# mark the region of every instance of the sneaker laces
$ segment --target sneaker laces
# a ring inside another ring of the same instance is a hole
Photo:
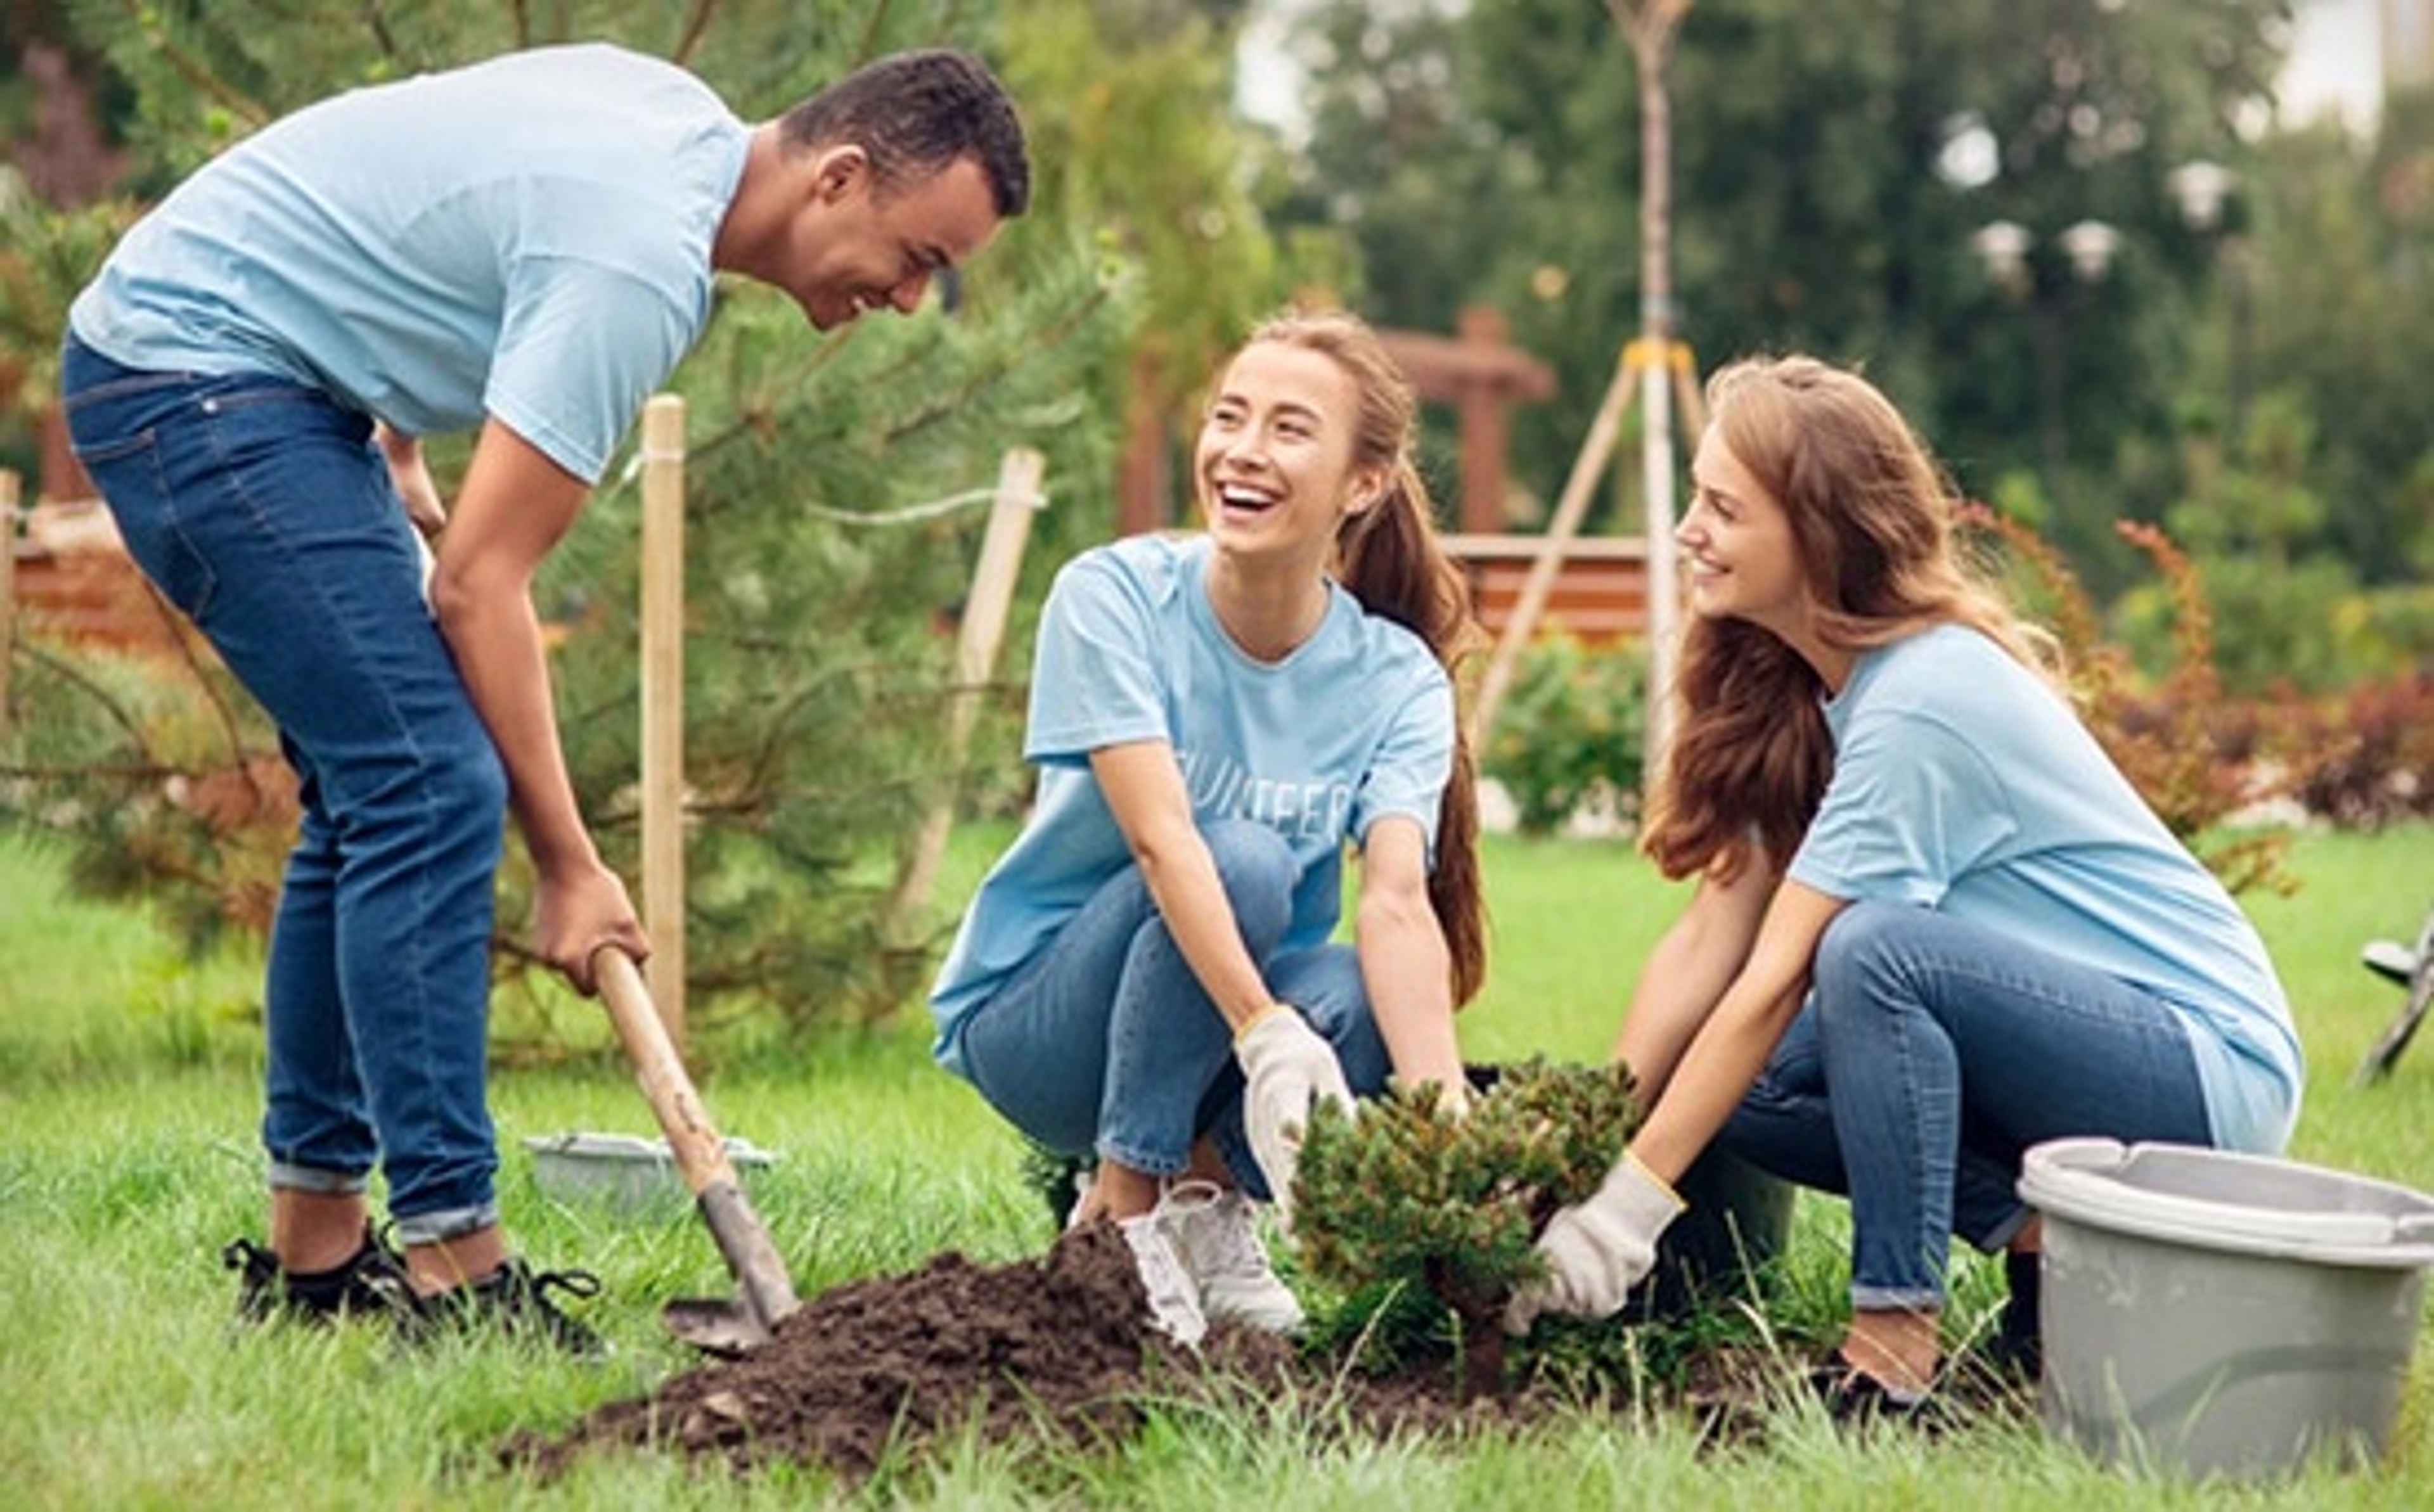
[[[581,1269],[536,1271],[522,1258],[510,1258],[488,1276],[417,1300],[412,1312],[412,1329],[418,1337],[426,1337],[438,1326],[451,1325],[465,1331],[494,1324],[506,1335],[546,1343],[578,1358],[600,1358],[608,1352],[607,1345],[593,1330],[567,1314],[549,1298],[553,1291],[586,1300],[598,1296],[604,1287],[596,1274]]]
[[[322,1322],[351,1314],[386,1313],[405,1305],[407,1287],[403,1258],[387,1241],[386,1230],[368,1224],[356,1250],[337,1266],[320,1271],[301,1272],[285,1269],[276,1252],[243,1236],[231,1241],[219,1251],[224,1267],[240,1273],[239,1317],[247,1321],[262,1322],[283,1314],[302,1321]]]
[[[1162,1194],[1154,1215],[1170,1227],[1185,1263],[1198,1278],[1270,1276],[1273,1270],[1264,1247],[1259,1238],[1247,1199],[1206,1179],[1189,1178],[1171,1182]]]
[[[275,1253],[242,1235],[227,1243],[219,1253],[224,1268],[240,1272],[239,1317],[247,1322],[266,1322],[280,1307],[283,1270]]]
[[[1118,1221],[1116,1227],[1133,1252],[1136,1269],[1142,1283],[1155,1326],[1187,1347],[1196,1347],[1207,1332],[1207,1320],[1201,1306],[1198,1285],[1166,1229],[1160,1212],[1155,1212]]]
[[[1276,1332],[1297,1334],[1306,1322],[1299,1301],[1276,1273],[1258,1229],[1255,1207],[1243,1194],[1204,1179],[1187,1178],[1168,1184],[1154,1214],[1168,1228],[1179,1258],[1199,1287],[1203,1310],[1207,1315],[1229,1317]]]

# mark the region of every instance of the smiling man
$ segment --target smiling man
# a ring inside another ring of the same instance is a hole
[[[512,810],[537,873],[537,950],[587,993],[597,950],[649,951],[625,887],[595,850],[566,773],[529,586],[537,567],[571,526],[638,409],[701,335],[721,270],[780,288],[824,331],[881,308],[909,313],[1029,199],[1024,133],[1000,83],[969,55],[940,49],[885,57],[758,126],[739,120],[702,81],[672,64],[602,44],[541,49],[334,96],[267,127],[205,165],[133,229],[73,307],[61,384],[73,438],[139,565],[204,634],[276,722],[300,779],[303,819],[275,921],[266,988],[269,1246],[229,1246],[251,1316],[389,1312],[418,1331],[470,1322],[588,1351],[595,1340],[548,1299],[552,1282],[511,1255],[499,1230],[484,1056],[492,895],[506,813]],[[432,485],[417,438],[449,430],[479,433],[452,514]],[[402,1255],[375,1236],[364,1194],[378,1164]],[[416,529],[433,544],[427,590]]]

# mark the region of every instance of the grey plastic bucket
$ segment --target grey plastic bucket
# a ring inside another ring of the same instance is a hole
[[[2434,1266],[2434,1198],[2391,1183],[2285,1161],[2180,1146],[2072,1138],[2029,1149],[2018,1192],[2044,1215],[2042,1418],[2050,1432],[2104,1460],[2191,1475],[2264,1476],[2324,1454],[2355,1466],[2380,1459],[2392,1429],[2418,1329],[2426,1266]]]
[[[524,1138],[523,1145],[531,1152],[536,1184],[543,1194],[562,1201],[595,1203],[636,1215],[673,1215],[684,1211],[691,1199],[667,1141],[616,1133],[577,1131]],[[773,1164],[773,1156],[731,1135],[722,1143],[739,1181],[749,1187],[753,1173]]]

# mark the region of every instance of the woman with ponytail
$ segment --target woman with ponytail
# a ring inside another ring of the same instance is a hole
[[[1134,536],[1086,552],[1062,568],[1042,613],[1024,752],[1039,772],[1031,821],[981,884],[932,994],[938,1059],[1038,1145],[1097,1163],[1073,1220],[1112,1219],[1131,1244],[1162,1324],[1191,1341],[1213,1315],[1292,1332],[1301,1310],[1268,1265],[1250,1201],[1288,1202],[1301,1130],[1314,1097],[1348,1101],[1397,1081],[1464,1095],[1452,1013],[1481,984],[1484,953],[1472,767],[1456,707],[1455,668],[1478,637],[1460,569],[1443,553],[1413,460],[1415,399],[1373,331],[1349,314],[1288,313],[1260,327],[1217,377],[1195,449],[1192,479],[1207,528],[1187,537]],[[1335,943],[1346,851],[1361,863],[1352,943]]]

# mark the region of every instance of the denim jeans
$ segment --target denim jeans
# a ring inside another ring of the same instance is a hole
[[[506,790],[500,762],[424,603],[418,548],[366,419],[316,391],[260,375],[217,376],[129,370],[70,340],[63,352],[62,402],[77,454],[100,489],[136,563],[175,606],[188,616],[276,724],[283,752],[299,777],[301,818],[273,926],[266,980],[266,1101],[262,1131],[273,1187],[359,1192],[377,1164],[402,1242],[447,1239],[494,1221],[495,1138],[485,1097],[489,953]]]
[[[2025,1149],[2047,1139],[2080,1135],[2206,1145],[2211,1136],[2199,1073],[2176,1012],[2137,988],[1972,923],[1907,904],[1858,903],[1832,920],[1817,950],[1810,995],[1719,1138],[1723,1147],[1780,1178],[1851,1198],[1853,1305],[1868,1309],[1938,1309],[1945,1300],[1949,1244],[1955,1234],[1989,1253],[2006,1244],[2030,1215],[2015,1190]]]
[[[1142,1172],[1167,1176],[1184,1170],[1196,1137],[1210,1137],[1240,1187],[1262,1199],[1271,1194],[1242,1130],[1242,1078],[1232,1057],[1230,1029],[1184,960],[1135,866],[1108,879],[1042,951],[966,1019],[961,1030],[967,1074],[990,1105],[1034,1141],[1061,1155],[1092,1154]],[[1384,1088],[1390,1062],[1367,1003],[1355,952],[1342,943],[1281,952],[1294,876],[1291,853],[1281,837],[1261,824],[1224,820],[1203,830],[1243,939],[1274,997],[1295,1007],[1335,1051],[1352,1092],[1363,1096]]]

